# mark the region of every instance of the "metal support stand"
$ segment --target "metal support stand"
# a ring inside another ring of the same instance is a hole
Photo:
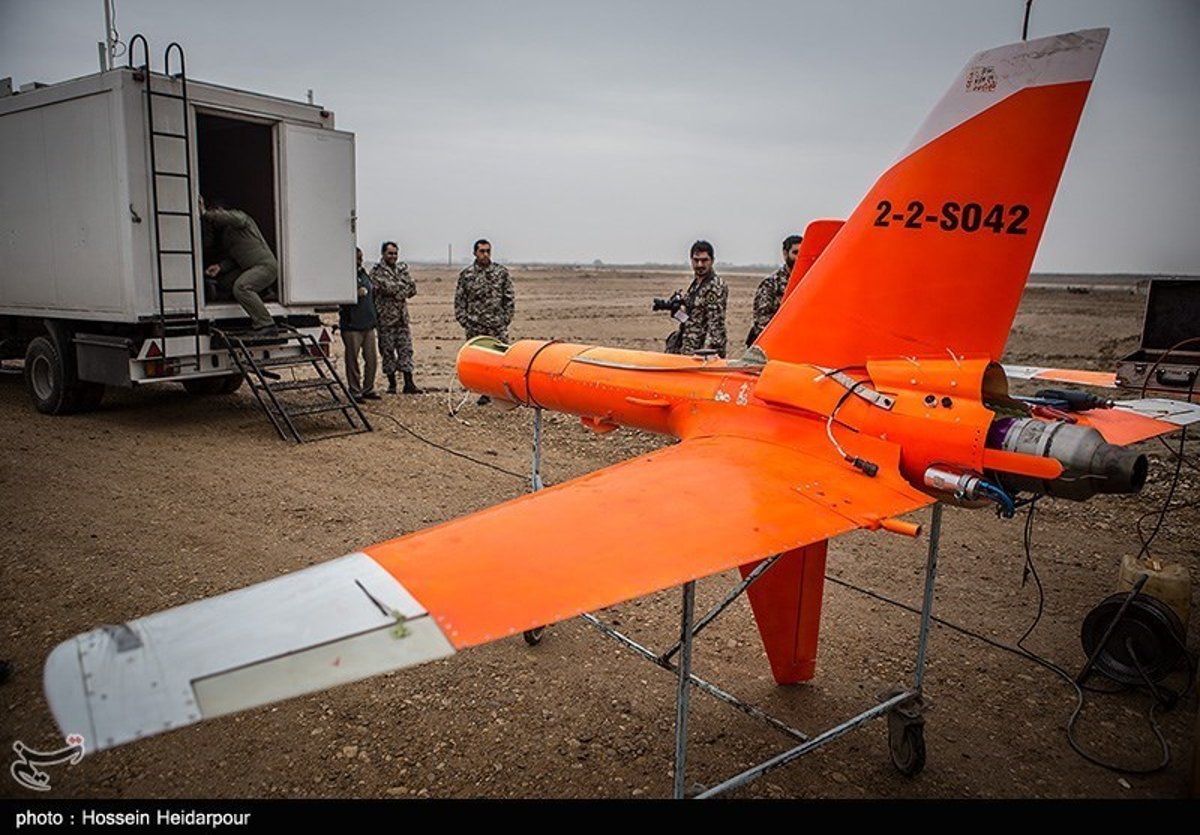
[[[880,703],[821,733],[811,737],[691,673],[692,646],[695,637],[779,560],[779,555],[763,561],[706,614],[694,623],[695,581],[688,581],[682,587],[680,640],[663,653],[656,653],[587,612],[579,616],[586,622],[654,664],[678,675],[673,793],[675,800],[684,798],[688,718],[691,687],[695,687],[782,732],[801,744],[698,794],[697,798],[713,797],[743,785],[818,748],[877,717],[888,716],[889,747],[894,765],[904,774],[912,775],[920,771],[925,761],[921,691],[923,683],[931,621],[943,508],[940,503],[933,506],[913,685],[911,689],[882,694]],[[541,408],[535,408],[531,484],[533,491],[543,489],[540,473],[541,453]],[[530,645],[540,642],[545,626],[524,634]],[[678,667],[671,660],[676,654],[680,655]]]
[[[699,620],[690,632],[691,638],[696,635],[730,605],[779,559],[781,555],[777,555],[762,562],[740,583],[731,590],[722,601],[715,606]],[[679,651],[682,645],[682,640],[674,645],[661,656],[662,662],[669,662],[673,655]]]
[[[872,719],[886,713],[889,717],[889,744],[894,764],[905,774],[915,774],[924,764],[923,722],[919,710],[930,624],[943,507],[940,503],[933,506],[921,622],[919,630],[915,673],[913,689],[891,695],[883,702],[820,734],[807,742],[737,775],[700,794],[699,798],[712,797],[745,784],[820,747]],[[906,709],[915,702],[917,710]]]
[[[545,486],[540,475],[542,431],[542,407],[534,407],[533,436],[530,487],[532,493],[539,491]],[[537,646],[544,637],[546,625],[541,625],[523,632],[523,638],[528,646]]]
[[[691,651],[693,639],[692,622],[695,593],[695,581],[684,582],[681,615],[680,645],[682,650],[679,668],[676,713],[676,735],[673,798],[683,800],[684,792],[685,767],[687,744],[687,728],[690,688]]]
[[[542,407],[534,407],[531,482],[531,491],[540,491],[544,486],[540,473],[541,455],[542,420]]]
[[[914,689],[919,696],[923,684],[927,647],[932,613],[934,586],[936,578],[937,562],[943,507],[939,502],[933,506],[929,538],[929,548],[926,567],[926,575],[919,635],[914,683]]]

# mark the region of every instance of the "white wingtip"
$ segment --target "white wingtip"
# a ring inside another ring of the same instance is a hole
[[[220,596],[82,634],[58,646],[46,660],[44,687],[53,715],[64,734],[83,734],[88,753],[208,719],[452,655],[455,650],[422,606],[396,580],[367,555],[358,553]]]

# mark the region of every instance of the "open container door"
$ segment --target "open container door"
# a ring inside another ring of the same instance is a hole
[[[355,268],[355,193],[354,136],[350,133],[283,123],[281,127],[281,202],[283,206],[281,276],[281,300],[286,305],[312,305],[354,302],[356,297]]]

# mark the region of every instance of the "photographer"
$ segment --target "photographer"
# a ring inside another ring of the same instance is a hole
[[[691,247],[690,254],[694,277],[686,293],[677,292],[669,299],[656,299],[653,306],[655,310],[671,310],[672,316],[680,322],[679,327],[666,341],[666,352],[689,355],[705,349],[714,351],[723,358],[726,352],[726,333],[725,320],[729,286],[713,271],[714,251],[710,242],[698,240]]]

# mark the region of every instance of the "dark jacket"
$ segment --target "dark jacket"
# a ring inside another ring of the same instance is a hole
[[[357,288],[366,288],[366,295],[359,296],[357,303],[339,306],[339,325],[341,329],[351,331],[368,331],[377,327],[377,315],[372,292],[372,285],[368,273],[360,267],[357,273],[356,284]]]

